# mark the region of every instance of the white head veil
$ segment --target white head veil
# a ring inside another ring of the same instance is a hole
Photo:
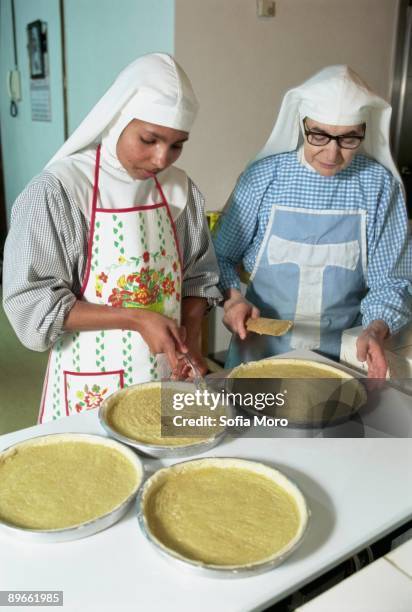
[[[276,123],[268,140],[254,160],[258,160],[271,155],[291,151],[297,148],[301,122],[306,116],[323,124],[338,125],[354,125],[366,122],[365,140],[363,142],[363,150],[366,155],[375,159],[384,166],[401,182],[400,176],[391,154],[389,143],[389,135],[391,112],[391,106],[382,98],[370,90],[366,84],[350,67],[343,65],[326,67],[299,86],[290,90],[285,94]]]
[[[115,146],[122,131],[130,121],[136,118],[151,123],[189,132],[198,110],[198,104],[189,79],[182,69],[171,56],[159,52],[143,56],[134,61],[122,71],[113,84],[93,108],[79,126],[52,158],[47,165],[73,154],[100,140],[104,134],[109,136],[112,152],[115,156]]]

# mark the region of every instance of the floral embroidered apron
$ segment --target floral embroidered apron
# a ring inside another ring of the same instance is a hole
[[[110,209],[97,207],[100,151],[99,145],[96,155],[95,172],[87,263],[80,298],[89,303],[109,305],[113,307],[142,308],[157,312],[180,322],[180,310],[182,269],[176,233],[169,207],[159,182],[155,179],[161,202],[147,205],[143,203],[128,208]],[[165,355],[152,355],[139,332],[116,329],[65,333],[51,349],[44,386],[39,419],[41,423],[54,419],[98,407],[107,396],[123,387],[168,376],[170,371]]]

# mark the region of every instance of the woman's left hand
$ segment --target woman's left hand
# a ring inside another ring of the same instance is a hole
[[[371,323],[359,336],[356,343],[357,349],[357,357],[359,361],[364,362],[366,361],[368,366],[368,378],[382,379],[386,378],[388,366],[384,351],[384,341],[389,335],[389,327],[383,320],[376,320]]]
[[[207,307],[207,302],[205,298],[190,296],[184,298],[182,302],[182,325],[185,330],[183,334],[185,345],[187,347],[190,358],[202,376],[206,374],[208,370],[207,363],[201,352],[202,321]],[[184,354],[179,360],[177,368],[173,371],[172,376],[180,380],[191,379],[195,376],[193,369],[184,358]]]
[[[172,378],[178,380],[191,380],[195,377],[195,373],[189,362],[184,357],[184,353],[178,357],[178,364],[172,373]],[[186,341],[186,344],[189,348],[190,359],[201,375],[204,376],[208,371],[208,367],[205,359],[195,345],[191,347],[190,342]]]
[[[204,376],[208,371],[208,367],[206,361],[204,357],[198,349],[197,351],[194,347],[190,347],[189,350],[191,360],[194,365],[197,369],[201,376]],[[186,376],[189,380],[194,378],[195,374],[192,367],[188,364],[186,371]]]

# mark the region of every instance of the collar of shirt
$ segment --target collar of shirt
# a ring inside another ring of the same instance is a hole
[[[304,166],[311,171],[316,172],[316,171],[309,163],[306,159],[304,155],[304,149],[302,144],[297,150],[297,158],[299,162],[300,163]]]

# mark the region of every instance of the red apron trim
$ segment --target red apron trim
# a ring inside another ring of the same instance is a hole
[[[103,213],[109,213],[128,212],[141,211],[151,209],[155,209],[160,208],[166,205],[162,202],[158,203],[151,205],[147,205],[124,208],[113,209],[109,208],[96,208],[96,212]]]
[[[96,151],[95,168],[94,181],[92,201],[92,211],[94,211],[97,207],[97,199],[99,179],[100,165],[101,144],[99,144]]]
[[[42,420],[44,415],[46,397],[48,385],[49,373],[51,358],[52,353],[50,348],[48,359],[45,378],[43,386],[42,401],[40,412],[38,418],[38,424],[42,424]]]
[[[95,226],[95,214],[97,206],[98,183],[99,179],[100,161],[100,157],[101,145],[99,144],[96,151],[95,170],[93,190],[92,201],[92,214],[90,224],[89,238],[88,242],[87,255],[87,261],[85,275],[80,292],[80,299],[84,293],[89,279],[91,266],[93,237]]]

